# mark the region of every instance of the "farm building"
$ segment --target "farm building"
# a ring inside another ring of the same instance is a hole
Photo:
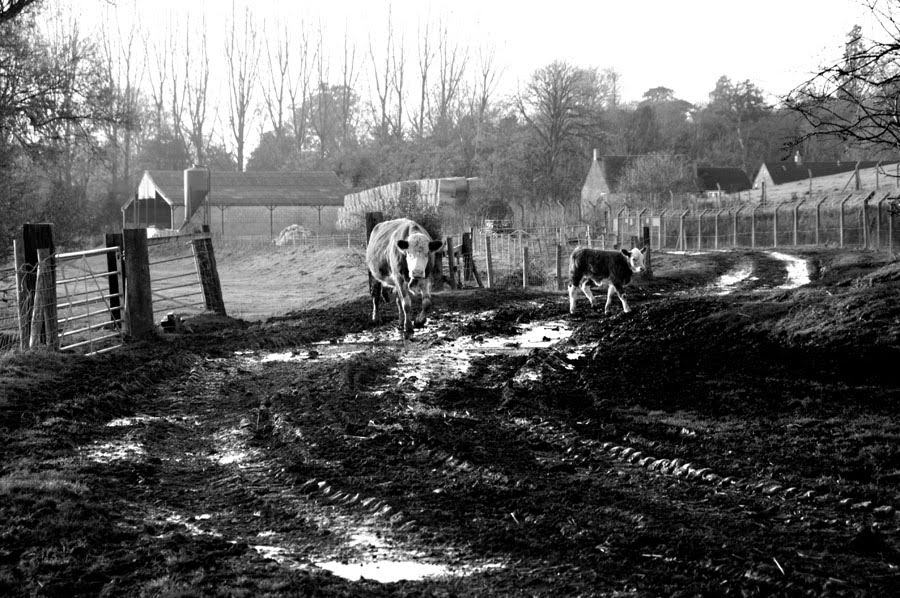
[[[620,189],[620,184],[628,167],[638,156],[598,156],[595,150],[594,157],[581,192],[582,220],[587,221],[595,219],[600,212],[605,212],[604,202],[611,204],[623,204],[625,198]],[[697,195],[717,199],[747,191],[751,188],[750,179],[742,169],[727,167],[700,167],[695,164],[693,168]]]
[[[179,229],[186,223],[209,224],[212,232],[227,238],[274,238],[286,227],[295,224],[319,234],[331,234],[336,230],[338,217],[347,189],[333,172],[212,172],[196,167],[182,171],[144,171],[135,196],[122,207],[123,225],[127,228],[142,227],[164,229]]]
[[[452,225],[454,220],[458,215],[459,208],[467,203],[480,188],[480,180],[476,178],[453,177],[449,178],[421,179],[396,182],[348,194],[344,197],[344,206],[338,212],[338,228],[345,230],[357,230],[365,227],[365,213],[375,211],[390,213],[403,201],[417,201],[423,205],[440,208],[445,226]]]
[[[900,161],[849,161],[827,162],[804,162],[798,152],[792,160],[773,162],[763,162],[753,182],[753,188],[759,190],[764,200],[774,201],[787,200],[867,189],[887,189],[896,187],[900,178]]]

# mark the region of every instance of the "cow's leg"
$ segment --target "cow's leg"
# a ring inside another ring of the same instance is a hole
[[[622,293],[618,289],[614,283],[610,283],[607,296],[607,300],[604,312],[609,313],[611,303],[614,296],[618,296],[622,304],[624,312],[627,313],[631,310],[630,309]]]
[[[412,320],[410,316],[412,309],[412,302],[405,282],[401,282],[398,286],[397,291],[398,323],[398,327],[401,333],[408,337],[412,335],[413,329]]]
[[[421,292],[421,308],[419,313],[415,320],[415,327],[423,327],[427,321],[428,315],[432,307],[431,292],[432,281],[430,276],[418,284],[422,285]]]
[[[377,324],[381,324],[381,318],[379,308],[380,304],[385,300],[385,290],[380,282],[373,279],[370,291],[373,306],[372,317],[372,321]]]
[[[570,310],[570,314],[575,314],[575,309],[577,290],[577,286],[570,281],[568,285],[568,289]]]
[[[588,299],[590,303],[591,308],[594,308],[595,303],[595,299],[590,287],[591,287],[592,280],[589,278],[584,278],[581,283],[581,289],[583,293]]]

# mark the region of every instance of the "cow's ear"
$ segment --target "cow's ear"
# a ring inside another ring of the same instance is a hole
[[[621,253],[626,257],[631,257],[631,252],[628,250],[624,248],[620,249]]]
[[[646,255],[647,251],[647,250],[649,247],[650,246],[645,246],[641,248],[641,253]]]
[[[442,246],[443,242],[439,240],[434,240],[430,242],[429,241],[428,249],[429,247],[429,252],[435,252],[439,250]]]
[[[405,251],[408,249],[409,245],[408,241],[404,239],[401,239],[397,241],[397,247],[403,251]]]

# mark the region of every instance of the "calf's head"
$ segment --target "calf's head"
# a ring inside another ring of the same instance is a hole
[[[419,280],[423,279],[432,254],[440,249],[442,245],[441,241],[432,241],[426,235],[419,233],[414,233],[406,239],[401,239],[397,241],[397,245],[403,254],[406,263],[410,278],[410,286],[415,287]]]
[[[636,248],[632,248],[631,250],[621,249],[621,251],[628,261],[631,270],[635,273],[643,272],[644,266],[644,260],[646,252],[646,247],[640,249]]]

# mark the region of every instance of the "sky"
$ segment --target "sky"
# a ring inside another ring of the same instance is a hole
[[[735,82],[750,80],[775,100],[806,80],[819,66],[839,59],[847,33],[857,23],[865,25],[872,15],[861,0],[756,0],[738,3],[732,0],[548,0],[541,2],[518,2],[481,0],[234,0],[238,7],[249,5],[256,19],[285,24],[299,23],[300,18],[320,24],[335,45],[343,45],[344,28],[365,54],[370,39],[377,39],[386,31],[389,6],[394,30],[405,35],[408,53],[415,54],[418,34],[423,23],[443,19],[452,37],[473,49],[495,47],[497,65],[503,67],[501,92],[514,92],[533,72],[559,59],[577,66],[616,70],[620,76],[623,101],[639,101],[646,90],[661,86],[672,89],[676,97],[698,105],[706,102],[717,81],[723,74]],[[183,14],[185,10],[202,11],[214,35],[231,9],[229,0],[97,0],[99,7],[109,2],[118,2],[120,18],[128,18],[134,11],[140,12],[142,27],[149,29],[164,27],[169,15]],[[73,0],[87,19],[91,17],[84,0]]]

